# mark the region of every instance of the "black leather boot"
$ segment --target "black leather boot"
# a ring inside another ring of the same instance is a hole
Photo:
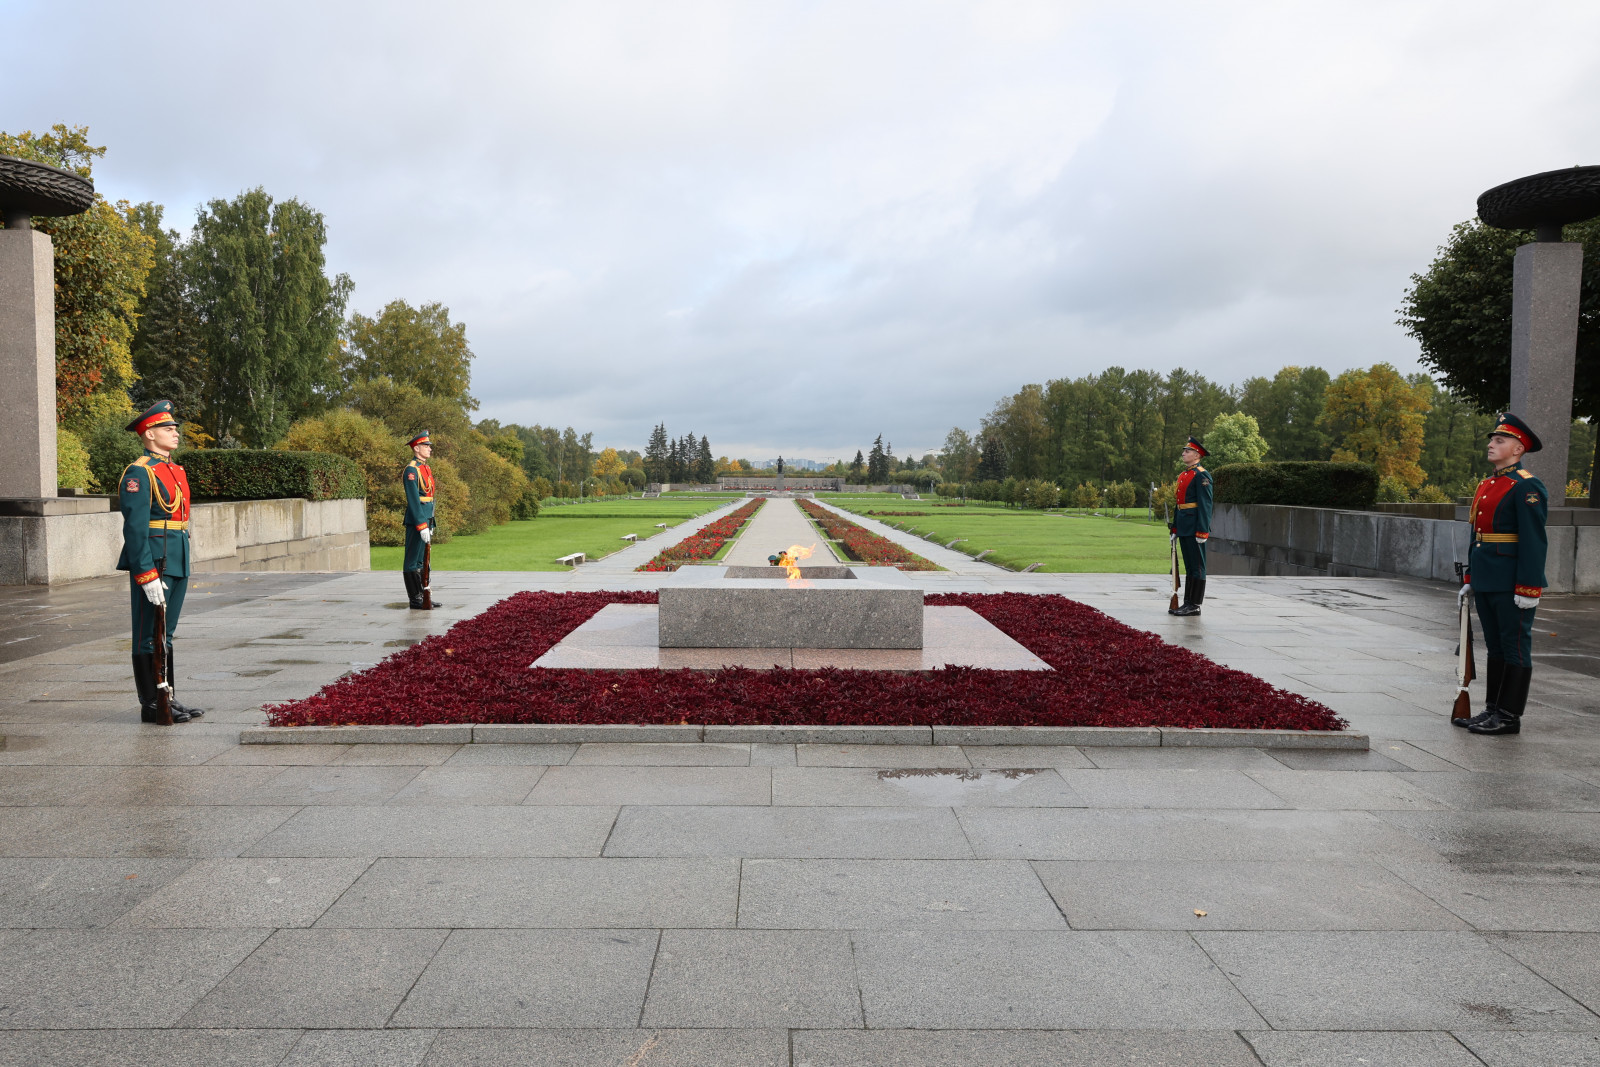
[[[170,725],[189,721],[189,716],[173,706],[170,720],[163,715],[158,704],[155,676],[155,656],[150,653],[135,653],[131,658],[141,711],[141,721],[148,724]]]
[[[188,719],[199,719],[205,714],[204,709],[192,707],[181,702],[173,695],[170,702],[175,719],[180,712]],[[175,695],[175,671],[172,646],[169,641],[166,659],[166,677]]]
[[[1192,602],[1197,606],[1202,605],[1205,595],[1207,579],[1203,577],[1194,580],[1194,589],[1192,598]]]
[[[1493,736],[1518,734],[1531,680],[1531,667],[1507,664],[1500,693],[1499,704],[1494,718],[1468,727],[1470,733]]]
[[[421,572],[417,571],[405,570],[403,574],[410,609],[423,610]]]
[[[1489,657],[1487,661],[1486,698],[1484,712],[1466,719],[1451,719],[1452,724],[1459,727],[1467,728],[1487,722],[1496,717],[1498,711],[1500,694],[1504,679],[1506,663],[1503,659]]]
[[[1202,614],[1197,598],[1197,585],[1199,595],[1203,597],[1203,580],[1196,579],[1191,576],[1186,576],[1185,585],[1184,602],[1177,610],[1170,613],[1179,616],[1192,616]]]

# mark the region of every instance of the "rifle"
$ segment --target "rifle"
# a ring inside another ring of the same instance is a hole
[[[422,593],[424,609],[432,610],[431,591],[431,541],[424,543],[424,558],[422,572]],[[434,523],[430,520],[430,532],[434,527]]]
[[[166,608],[164,598],[162,603],[154,605],[154,677],[157,707],[160,717],[160,724],[173,725],[171,706],[173,692],[170,680],[167,676],[168,646],[166,631]],[[164,557],[157,565],[157,582],[161,583],[164,592]]]
[[[1475,678],[1475,661],[1470,616],[1470,607],[1467,597],[1459,597],[1458,620],[1459,631],[1457,652],[1458,658],[1458,689],[1452,712],[1452,719],[1458,720],[1472,718],[1468,686]],[[1455,566],[1458,578],[1463,577],[1465,569],[1462,563],[1457,562]]]
[[[1175,533],[1170,537],[1171,551],[1171,568],[1172,590],[1169,606],[1169,611],[1176,611],[1179,606],[1179,589],[1180,588],[1178,554],[1177,537]]]

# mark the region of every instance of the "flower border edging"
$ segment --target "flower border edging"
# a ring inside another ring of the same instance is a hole
[[[1109,747],[1221,747],[1338,750],[1369,750],[1369,735],[1352,731],[1253,730],[1228,728],[997,726],[799,725],[465,724],[439,724],[416,726],[336,726],[246,727],[241,730],[240,744],[542,744],[699,742],[712,743],[784,743],[1012,746],[1019,745]]]

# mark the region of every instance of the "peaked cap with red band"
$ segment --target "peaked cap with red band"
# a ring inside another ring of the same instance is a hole
[[[407,442],[408,447],[415,447],[421,444],[426,444],[431,443],[429,437],[428,431],[424,430]]]
[[[1523,444],[1526,451],[1530,453],[1540,451],[1543,443],[1530,427],[1520,418],[1510,413],[1504,413],[1499,415],[1496,421],[1497,425],[1489,432],[1489,437],[1498,434],[1513,437]]]
[[[1209,453],[1195,437],[1189,436],[1186,443],[1186,448],[1191,448],[1198,452],[1202,458],[1206,457]]]
[[[170,400],[159,400],[125,427],[128,432],[140,434],[149,429],[163,425],[179,425],[173,414],[173,406]]]

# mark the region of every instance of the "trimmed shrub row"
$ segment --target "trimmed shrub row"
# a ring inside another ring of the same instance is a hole
[[[1282,461],[1229,464],[1213,470],[1214,500],[1218,503],[1280,505],[1358,510],[1368,508],[1376,499],[1379,483],[1378,472],[1372,464],[1357,462]]]
[[[180,449],[173,458],[184,467],[193,495],[198,499],[231,500],[301,498],[316,501],[334,499],[363,499],[368,493],[362,468],[350,458],[329,453],[268,450],[223,449]]]

